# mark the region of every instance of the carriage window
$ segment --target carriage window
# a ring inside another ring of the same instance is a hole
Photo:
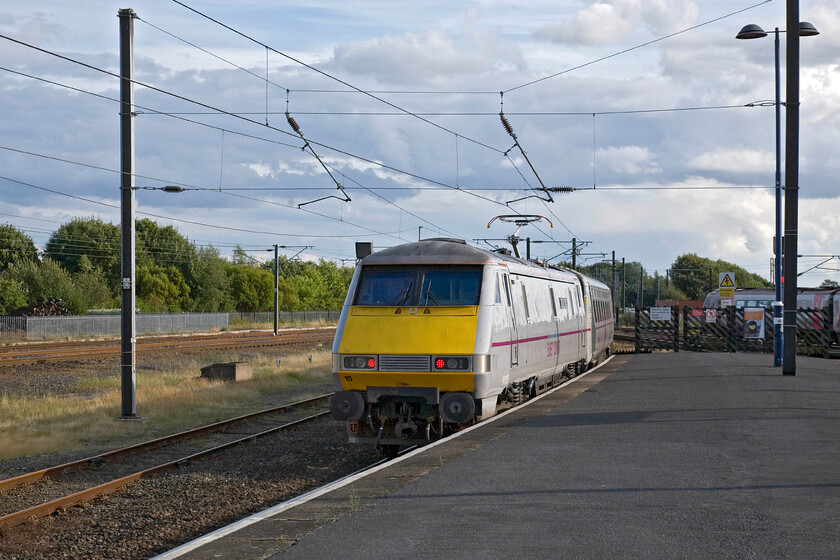
[[[552,287],[549,287],[549,294],[551,302],[553,316],[556,317],[558,316],[557,308],[555,300],[554,291]]]
[[[501,292],[500,285],[501,281],[499,275],[496,275],[495,290],[495,299],[494,303],[499,304],[501,304],[502,300],[501,299]]]
[[[354,305],[373,306],[467,306],[478,305],[481,285],[482,266],[435,266],[371,265],[363,267],[361,278],[354,299]]]

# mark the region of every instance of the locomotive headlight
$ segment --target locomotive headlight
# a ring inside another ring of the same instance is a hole
[[[438,357],[433,357],[432,363],[435,371],[470,371],[471,367],[471,357],[445,356],[440,356]]]
[[[347,356],[343,356],[341,361],[342,369],[349,370],[377,370],[378,361],[376,356]]]

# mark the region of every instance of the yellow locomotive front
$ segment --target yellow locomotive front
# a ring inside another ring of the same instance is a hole
[[[333,418],[347,422],[350,442],[376,442],[388,453],[394,453],[399,446],[425,442],[440,437],[446,429],[469,423],[476,415],[474,399],[476,361],[481,361],[474,354],[483,269],[483,264],[456,262],[446,256],[411,258],[386,252],[364,259],[351,285],[333,346],[333,372],[336,383],[341,388],[330,401]],[[428,252],[430,242],[414,243]]]

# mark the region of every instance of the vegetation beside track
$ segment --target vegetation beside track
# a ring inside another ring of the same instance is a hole
[[[148,359],[137,366],[137,420],[124,421],[120,419],[121,401],[119,369],[109,364],[72,364],[28,366],[24,372],[4,373],[0,378],[0,460],[4,461],[2,476],[9,476],[27,467],[11,459],[58,453],[84,456],[177,431],[327,392],[331,389],[331,355],[328,349],[322,348],[284,355],[280,351],[238,352],[211,352],[195,355],[168,354],[159,358]],[[253,365],[253,379],[245,382],[227,383],[200,379],[200,370],[205,364],[246,361]]]

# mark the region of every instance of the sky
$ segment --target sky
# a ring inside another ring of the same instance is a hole
[[[556,261],[567,260],[573,237],[584,244],[579,259],[584,265],[624,257],[662,275],[684,253],[729,261],[770,279],[775,205],[774,28],[786,26],[784,1],[671,0],[414,2],[241,0],[237,2],[140,0],[135,2],[34,0],[0,5],[0,219],[27,233],[41,248],[60,224],[89,216],[119,225],[119,9],[134,9],[136,213],[173,227],[199,246],[212,246],[229,256],[237,244],[258,261],[270,258],[277,243],[283,256],[354,263],[356,241],[372,242],[375,250],[429,237],[456,237],[482,247],[505,247],[518,226],[493,218],[504,215],[539,215],[544,219],[521,228],[519,237],[532,239],[531,256]],[[840,0],[801,1],[800,20],[812,22],[821,35],[800,38],[799,286],[818,286],[825,278],[840,282],[840,155]],[[735,40],[738,30],[750,22],[772,32],[759,40]],[[784,74],[786,35],[781,33],[782,101],[786,96]],[[574,192],[544,194],[539,187],[572,187]],[[159,190],[168,184],[186,188],[178,194]],[[510,136],[500,120],[501,110],[517,138]],[[287,122],[286,110],[299,127],[302,137]]]

